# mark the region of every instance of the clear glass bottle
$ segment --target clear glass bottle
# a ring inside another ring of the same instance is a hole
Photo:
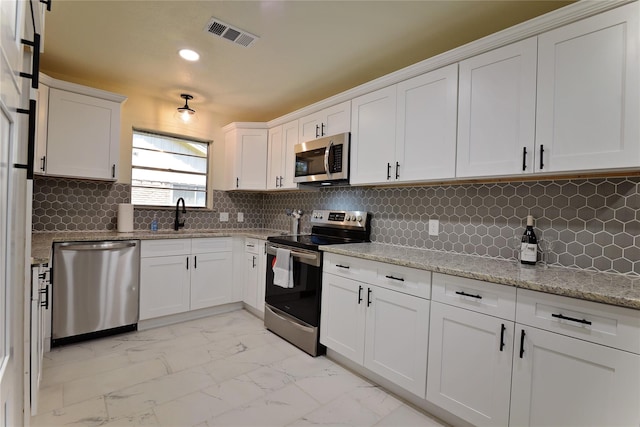
[[[158,229],[158,223],[157,216],[158,215],[154,214],[154,217],[151,223],[150,227],[151,231],[156,232]]]

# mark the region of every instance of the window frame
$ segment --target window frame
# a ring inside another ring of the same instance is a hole
[[[205,184],[205,206],[200,206],[186,205],[186,208],[192,210],[211,210],[212,203],[211,198],[211,186],[212,174],[210,169],[211,165],[211,157],[213,141],[190,136],[136,127],[132,127],[131,148],[131,163],[130,196],[130,200],[136,209],[172,210],[175,209],[175,205],[162,205],[140,204],[135,204],[133,200],[132,193],[134,188],[154,188],[148,187],[137,186],[133,184],[133,170],[137,168],[149,170],[170,172],[175,173],[185,173],[189,174],[189,172],[184,172],[160,168],[153,168],[137,167],[133,165],[133,139],[136,133],[143,133],[153,135],[160,137],[174,138],[184,140],[190,142],[201,143],[207,145]]]

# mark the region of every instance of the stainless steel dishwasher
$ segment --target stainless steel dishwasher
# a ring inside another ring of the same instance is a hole
[[[133,330],[137,330],[139,298],[139,240],[123,241],[75,242],[55,243],[53,251],[52,294],[52,346]]]

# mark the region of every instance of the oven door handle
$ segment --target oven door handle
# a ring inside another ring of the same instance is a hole
[[[325,150],[324,158],[324,162],[325,172],[329,177],[332,173],[329,167],[329,156],[334,144],[331,140]]]
[[[317,260],[318,256],[317,254],[305,253],[292,250],[290,252],[292,257],[297,257],[310,260]],[[272,246],[268,246],[267,251],[267,253],[272,255],[276,255],[276,251],[274,247]]]

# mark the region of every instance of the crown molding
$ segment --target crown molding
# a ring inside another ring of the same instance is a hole
[[[115,102],[122,104],[127,100],[126,96],[90,87],[61,80],[55,79],[45,74],[41,73],[39,75],[39,81],[43,84],[51,88],[63,90],[70,92],[89,96]]]

